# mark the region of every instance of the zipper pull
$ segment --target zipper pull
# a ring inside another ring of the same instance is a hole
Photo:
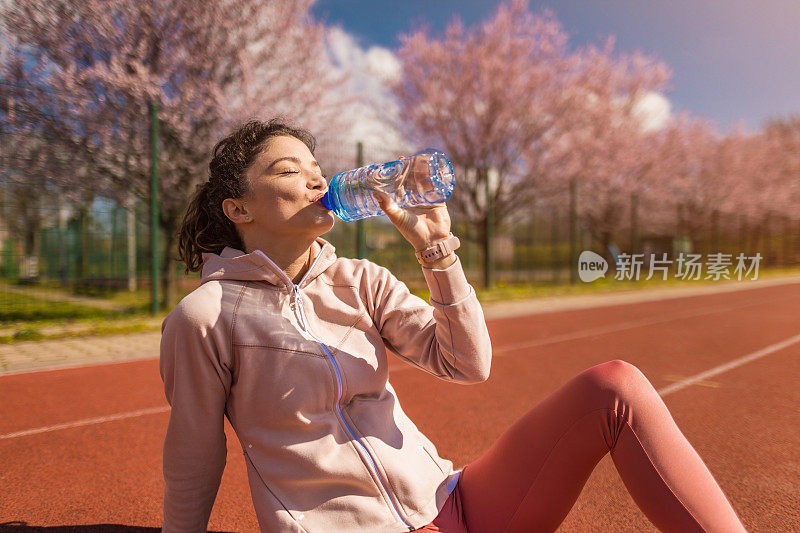
[[[302,308],[302,301],[300,297],[299,288],[298,284],[293,284],[293,290],[292,290],[294,298],[294,310],[295,316],[299,324],[300,324],[304,331],[308,331],[305,321]]]

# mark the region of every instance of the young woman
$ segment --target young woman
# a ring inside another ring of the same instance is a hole
[[[205,531],[226,461],[225,415],[233,426],[245,456],[252,499],[261,529],[266,532],[395,532],[420,530],[476,533],[552,531],[563,521],[597,462],[608,452],[634,499],[656,526],[667,531],[744,531],[739,519],[704,463],[679,430],[656,391],[637,368],[620,360],[597,365],[577,375],[515,423],[478,459],[457,472],[404,413],[388,379],[387,346],[411,364],[439,378],[459,383],[483,382],[489,375],[492,348],[481,307],[456,255],[447,206],[401,209],[385,195],[378,195],[382,210],[417,251],[431,250],[418,259],[431,292],[430,305],[413,295],[386,269],[369,261],[337,257],[331,244],[320,237],[334,226],[334,214],[315,202],[328,188],[314,155],[314,140],[308,132],[273,121],[248,123],[215,146],[209,178],[192,199],[180,233],[180,255],[190,271],[202,270],[202,285],[182,300],[163,322],[160,367],[171,412],[163,449],[164,495],[164,531]]]

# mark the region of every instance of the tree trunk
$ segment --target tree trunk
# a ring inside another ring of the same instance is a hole
[[[68,287],[69,261],[68,251],[70,248],[67,220],[67,211],[65,202],[62,197],[59,201],[58,220],[58,231],[59,239],[58,256],[59,264],[58,273],[61,287]]]
[[[162,309],[170,309],[176,301],[177,295],[177,283],[174,257],[175,258],[177,254],[176,243],[177,219],[172,219],[162,222],[161,226],[164,231],[165,240],[164,245],[164,254],[161,263],[161,275]]]
[[[109,243],[109,258],[108,267],[109,269],[107,277],[111,279],[117,279],[117,261],[116,257],[117,253],[116,244],[116,239],[119,227],[118,221],[118,217],[120,209],[118,205],[114,205],[111,211],[111,227]]]
[[[748,229],[745,215],[741,214],[740,216],[739,239],[739,253],[746,253],[747,239]]]
[[[765,266],[768,262],[771,267],[774,262],[772,242],[771,221],[771,214],[767,213],[764,217],[763,225],[764,229],[763,233],[764,251],[764,258]]]
[[[488,225],[488,221],[485,217],[480,223],[476,225],[477,243],[479,247],[482,273],[483,288],[490,288],[493,282],[492,267],[492,254],[491,229]]]
[[[794,242],[793,257],[793,262],[800,262],[800,220],[798,220],[795,230],[796,231],[795,236]]]
[[[40,232],[41,220],[35,206],[32,210],[32,216],[28,217],[27,223],[24,229],[23,252],[23,263],[24,277],[30,279],[34,279],[38,278],[38,270],[40,239]]]
[[[570,274],[570,283],[573,284],[577,283],[577,234],[578,228],[577,213],[578,205],[577,207],[578,198],[577,181],[574,177],[570,180],[569,189],[570,198],[569,229],[569,255],[568,266]]]
[[[559,272],[558,245],[558,209],[555,205],[552,209],[551,220],[551,251],[552,273],[552,279],[553,283],[558,283],[559,279]]]
[[[22,229],[23,233],[23,256],[28,257],[37,254],[37,239],[39,231],[40,221],[40,216],[39,201],[35,199],[26,200],[23,209],[24,225]]]
[[[711,216],[711,253],[718,253],[720,252],[719,248],[720,244],[719,233],[719,222],[720,214],[718,209],[713,209]]]
[[[488,289],[492,288],[494,283],[493,267],[492,246],[494,223],[493,201],[491,191],[489,176],[489,169],[485,169],[485,184],[486,212],[484,220],[484,224],[482,244],[484,263],[484,287]]]
[[[616,259],[611,251],[610,247],[612,238],[611,232],[605,230],[600,233],[599,238],[602,248],[602,255],[607,261],[609,265],[609,271],[613,270],[616,274],[617,266]]]
[[[526,241],[526,253],[524,259],[525,264],[522,268],[528,270],[528,272],[530,282],[535,281],[536,263],[536,258],[534,254],[534,250],[536,245],[536,232],[538,227],[537,214],[537,207],[535,199],[531,204],[530,223]]]
[[[790,218],[788,215],[784,215],[783,234],[782,241],[783,243],[782,266],[786,267],[791,264],[791,229]]]
[[[87,203],[81,203],[79,210],[78,239],[80,244],[78,252],[79,252],[77,264],[77,279],[82,281],[88,277],[89,253],[90,246],[89,243],[89,211]]]
[[[748,255],[754,255],[760,246],[760,242],[762,231],[762,224],[760,223],[755,224],[750,233],[750,241],[748,245]]]
[[[630,200],[631,206],[631,213],[630,228],[631,232],[630,241],[630,245],[631,253],[634,254],[638,252],[639,248],[639,233],[638,206],[639,202],[637,193],[632,191]]]

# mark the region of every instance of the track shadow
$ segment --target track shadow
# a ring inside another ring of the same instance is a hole
[[[29,526],[26,522],[20,521],[11,521],[9,522],[0,523],[0,533],[31,533],[35,532],[58,533],[155,533],[161,532],[161,528],[143,527],[119,524],[66,525],[67,526],[52,526],[48,527],[40,526]],[[209,533],[230,533],[224,531]]]

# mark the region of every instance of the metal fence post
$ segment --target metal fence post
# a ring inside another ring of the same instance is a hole
[[[159,206],[158,193],[159,187],[158,164],[158,141],[159,137],[158,106],[157,102],[151,100],[150,104],[151,126],[151,163],[150,204],[151,226],[150,231],[151,235],[151,276],[152,280],[151,293],[151,313],[156,315],[159,311],[159,286],[160,282],[159,253],[159,241],[158,237],[159,225]]]
[[[484,288],[491,289],[494,285],[494,278],[493,249],[494,208],[492,185],[490,181],[494,175],[492,167],[485,167],[485,184],[486,212],[484,234]]]
[[[136,234],[135,225],[136,221],[135,208],[135,196],[131,193],[128,200],[129,204],[126,209],[126,234],[127,256],[126,267],[127,265],[128,290],[132,292],[136,290],[137,285],[136,252]]]

